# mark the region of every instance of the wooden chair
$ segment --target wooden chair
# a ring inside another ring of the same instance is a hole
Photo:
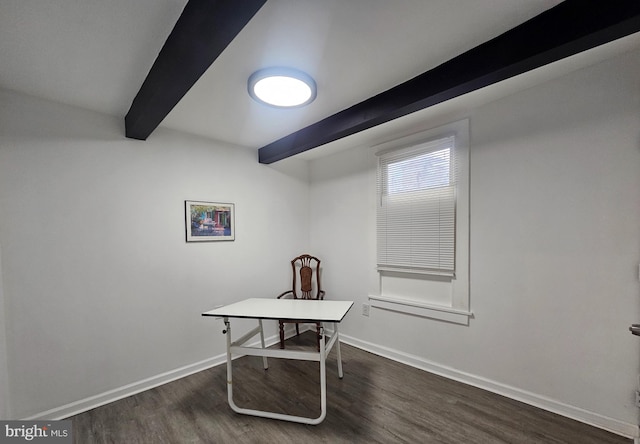
[[[320,300],[324,298],[325,292],[321,289],[320,272],[320,259],[307,254],[302,254],[291,261],[292,271],[293,276],[292,289],[284,292],[277,297],[279,299],[284,297],[290,295],[295,299]],[[299,322],[282,319],[279,323],[280,348],[284,350],[284,324],[289,323],[296,323],[296,334],[299,335]],[[318,351],[320,346],[320,323],[316,323],[316,333],[318,340]]]

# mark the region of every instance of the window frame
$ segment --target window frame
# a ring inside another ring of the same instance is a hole
[[[407,150],[425,143],[453,135],[455,139],[453,156],[456,182],[455,189],[455,273],[451,275],[436,273],[418,273],[414,270],[388,270],[384,268],[376,268],[378,287],[377,294],[369,294],[369,301],[372,307],[459,324],[467,325],[473,314],[470,309],[469,286],[469,232],[470,182],[469,147],[469,119],[464,119],[431,129],[406,136],[374,146],[376,155],[383,155],[389,152]],[[430,301],[426,294],[424,298],[404,294],[400,291],[386,292],[385,278],[389,282],[392,278],[409,281],[417,278],[445,284],[448,292],[447,300]],[[379,203],[380,195],[378,180],[380,172],[378,167],[376,174],[376,202]],[[377,246],[376,244],[376,264],[378,263]],[[376,219],[376,243],[378,228]]]

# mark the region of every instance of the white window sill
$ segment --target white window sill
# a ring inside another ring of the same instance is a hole
[[[404,300],[399,298],[383,296],[377,296],[369,295],[369,300],[371,307],[373,307],[422,317],[435,319],[458,324],[469,325],[469,318],[473,317],[473,313],[468,311],[445,306],[426,304],[414,301]]]

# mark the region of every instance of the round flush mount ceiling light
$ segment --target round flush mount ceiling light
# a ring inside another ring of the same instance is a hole
[[[307,74],[301,71],[290,68],[276,67],[272,68],[266,68],[255,72],[249,77],[248,84],[248,91],[250,96],[256,101],[280,108],[288,108],[304,106],[312,102],[316,96],[316,85],[314,80]]]

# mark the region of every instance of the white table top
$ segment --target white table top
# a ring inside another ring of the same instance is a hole
[[[354,301],[283,299],[275,299],[251,298],[202,313],[203,316],[209,316],[239,318],[272,319],[283,319],[299,321],[320,322],[340,322],[352,306]]]

